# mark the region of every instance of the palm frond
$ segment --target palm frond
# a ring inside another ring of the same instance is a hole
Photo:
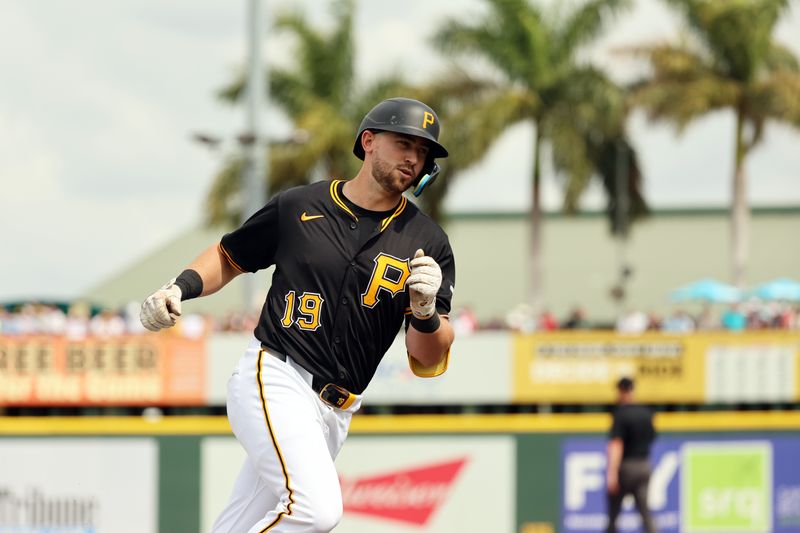
[[[800,127],[800,73],[794,71],[783,70],[774,73],[768,78],[756,84],[749,93],[748,104],[748,111],[751,116],[769,118],[786,121],[792,124],[796,127]]]
[[[779,71],[800,72],[800,61],[791,49],[782,45],[772,42],[768,53],[765,58],[765,67],[768,72]]]
[[[754,80],[770,49],[773,30],[781,14],[788,8],[788,0],[667,0],[681,12],[695,35],[707,48],[715,58],[716,68],[727,76],[743,82],[748,82]]]
[[[586,2],[569,14],[566,19],[560,26],[561,30],[554,37],[555,44],[553,48],[554,58],[557,62],[571,59],[578,48],[595,40],[601,35],[609,18],[632,6],[632,0],[591,0]]]

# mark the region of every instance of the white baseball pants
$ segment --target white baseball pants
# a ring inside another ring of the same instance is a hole
[[[331,531],[340,521],[343,511],[341,491],[334,460],[346,438],[352,414],[362,405],[360,396],[345,410],[333,408],[318,397],[311,387],[312,376],[289,357],[285,363],[262,349],[259,341],[253,338],[228,383],[227,411],[233,432],[247,454],[227,505],[213,525],[212,533],[319,533]]]

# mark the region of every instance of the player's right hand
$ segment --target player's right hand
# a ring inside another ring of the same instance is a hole
[[[143,302],[140,315],[140,319],[143,326],[147,329],[154,332],[166,328],[174,326],[178,318],[181,314],[181,289],[175,283],[174,278],[152,294]]]

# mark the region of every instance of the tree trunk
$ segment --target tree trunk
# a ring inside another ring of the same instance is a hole
[[[529,264],[530,272],[529,280],[530,284],[529,303],[534,314],[537,315],[543,309],[543,277],[542,254],[542,242],[541,221],[542,217],[541,206],[541,176],[540,151],[541,139],[539,123],[534,123],[535,130],[533,151],[534,155],[533,167],[532,198],[530,216],[530,260]]]
[[[744,142],[743,134],[745,117],[745,113],[741,104],[737,110],[736,139],[735,164],[733,180],[731,214],[731,259],[733,283],[741,289],[745,289],[746,279],[746,269],[749,247],[749,208],[747,198],[746,178],[744,166],[748,150]]]

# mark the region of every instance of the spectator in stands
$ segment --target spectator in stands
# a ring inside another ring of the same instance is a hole
[[[745,329],[747,325],[747,318],[738,304],[733,304],[724,311],[721,317],[721,324],[724,329],[730,331],[741,331]]]
[[[794,329],[796,316],[794,311],[788,303],[785,303],[780,305],[774,318],[774,327],[780,329]]]
[[[89,329],[90,308],[85,302],[77,301],[71,304],[67,311],[66,334],[67,338],[77,340],[87,337]]]
[[[506,327],[512,331],[527,332],[535,331],[537,327],[537,321],[533,311],[530,305],[522,303],[510,310],[505,319]]]
[[[706,303],[703,306],[695,321],[695,328],[698,330],[712,330],[717,329],[718,325],[717,321],[715,318],[711,305]]]
[[[460,334],[470,334],[478,330],[479,325],[477,317],[471,306],[467,305],[462,305],[451,317],[451,322],[457,335]]]
[[[101,337],[111,337],[123,335],[126,331],[125,322],[120,315],[109,309],[105,309],[90,319],[89,324],[89,333],[94,336]]]
[[[625,334],[641,334],[647,330],[649,322],[648,317],[644,312],[637,310],[631,310],[619,316],[615,328],[618,333]]]
[[[67,318],[65,313],[58,306],[54,305],[43,304],[39,308],[39,323],[40,333],[51,335],[63,335],[66,330],[66,326]]]
[[[541,331],[551,331],[556,330],[560,327],[556,318],[549,310],[545,309],[540,313],[538,321],[538,329]]]
[[[580,306],[576,306],[570,313],[562,325],[562,328],[567,329],[588,329],[590,325],[586,318],[585,310]]]
[[[648,315],[648,322],[647,331],[658,331],[662,329],[663,321],[661,317],[655,312],[650,312]]]
[[[695,329],[695,323],[691,316],[684,309],[677,309],[672,315],[665,319],[662,325],[662,331],[674,333],[684,333],[693,332]]]
[[[9,335],[11,326],[12,314],[4,307],[0,307],[0,335]]]

